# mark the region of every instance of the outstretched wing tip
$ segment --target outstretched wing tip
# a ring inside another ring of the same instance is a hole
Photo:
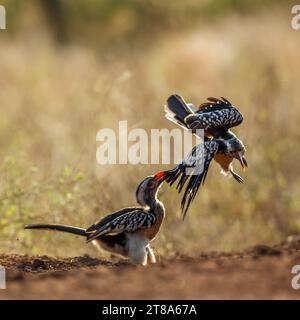
[[[173,176],[172,181],[172,185],[180,176],[180,179],[177,184],[176,188],[179,194],[185,187],[183,196],[181,202],[181,209],[184,216],[187,214],[188,210],[196,195],[200,186],[204,184],[208,171],[210,163],[217,151],[219,146],[218,142],[209,140],[202,143],[194,147],[193,149],[177,169],[178,172]],[[189,172],[185,171],[190,168]]]

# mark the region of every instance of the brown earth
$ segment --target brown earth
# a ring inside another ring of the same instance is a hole
[[[7,269],[7,290],[0,290],[0,299],[212,299],[300,299],[300,290],[292,290],[291,283],[292,278],[291,269],[295,264],[300,264],[300,238],[290,238],[286,242],[273,246],[258,245],[243,252],[238,253],[215,253],[203,254],[197,257],[178,256],[171,259],[161,259],[158,264],[146,268],[133,266],[126,262],[112,262],[86,257],[64,258],[53,258],[45,256],[34,257],[15,255],[0,255],[0,264]]]

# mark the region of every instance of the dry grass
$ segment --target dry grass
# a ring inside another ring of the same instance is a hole
[[[199,193],[184,224],[180,218],[180,199],[174,190],[164,186],[161,197],[167,209],[167,219],[155,246],[161,254],[172,254],[177,251],[190,253],[205,250],[224,250],[239,249],[257,243],[272,243],[300,230],[299,146],[300,95],[298,81],[300,69],[300,51],[299,32],[291,30],[289,13],[264,12],[253,16],[232,15],[211,25],[202,25],[190,32],[169,33],[150,46],[105,55],[82,46],[72,45],[59,49],[49,40],[41,35],[1,39],[0,64],[0,98],[2,110],[0,121],[1,160],[0,207],[0,235],[1,251],[8,252],[71,255],[88,253],[96,256],[95,250],[87,248],[83,241],[70,235],[24,231],[21,227],[28,222],[46,222],[65,223],[86,226],[106,213],[135,203],[135,188],[144,177],[165,166],[133,165],[99,167],[95,160],[96,145],[95,136],[97,131],[104,127],[116,128],[119,120],[128,120],[131,127],[152,128],[174,127],[163,118],[163,103],[170,93],[177,92],[194,102],[199,103],[209,96],[224,96],[233,101],[244,114],[245,122],[236,131],[246,144],[249,170],[242,174],[247,182],[241,187],[232,180],[220,176],[218,165],[212,165],[204,188]]]

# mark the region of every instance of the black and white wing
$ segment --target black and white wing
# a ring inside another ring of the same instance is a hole
[[[119,234],[125,232],[133,232],[139,229],[149,227],[156,222],[156,217],[154,213],[143,210],[143,208],[126,208],[118,212],[112,214],[104,218],[97,223],[93,225],[85,231],[88,233],[87,240],[89,242],[101,236],[111,234]]]
[[[188,115],[184,120],[188,128],[194,131],[198,129],[202,129],[207,131],[216,138],[229,129],[238,125],[242,123],[243,117],[241,113],[226,99],[222,97],[221,99],[213,98],[207,98],[208,101],[199,106],[199,110],[194,113]]]
[[[191,203],[195,197],[200,185],[204,183],[211,161],[214,157],[217,152],[220,144],[216,141],[212,140],[210,141],[206,141],[194,147],[184,160],[175,168],[169,172],[169,177],[167,181],[171,186],[179,178],[176,188],[180,194],[185,185],[186,185],[183,197],[181,202],[181,206],[184,217],[185,216]]]
[[[122,209],[108,215],[102,218],[90,226],[86,231],[89,232],[94,231],[99,228],[99,227],[108,223],[119,217],[123,216],[123,215],[136,210],[140,210],[142,208],[140,207],[127,207]]]
[[[211,136],[215,138],[220,137],[224,137],[229,129],[242,123],[243,119],[242,115],[228,100],[223,97],[219,99],[215,98],[208,98],[206,102],[200,105],[198,110],[191,104],[186,102],[179,94],[172,94],[167,100],[165,107],[165,115],[167,119],[186,129],[191,129],[193,133],[197,134],[197,130],[203,129],[206,137]]]

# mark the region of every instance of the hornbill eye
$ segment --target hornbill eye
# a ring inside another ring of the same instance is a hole
[[[156,183],[153,181],[152,181],[148,184],[148,188],[153,189],[156,187]]]

